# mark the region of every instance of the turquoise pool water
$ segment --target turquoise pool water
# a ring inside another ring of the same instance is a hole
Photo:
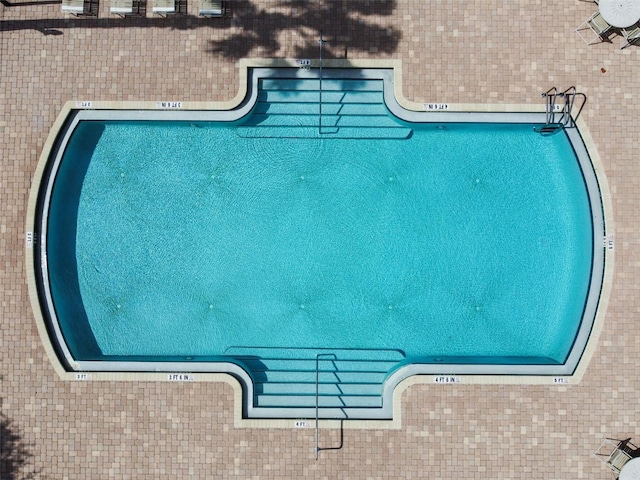
[[[219,123],[84,121],[75,129],[58,172],[50,204],[47,240],[51,290],[62,332],[76,359],[196,357],[218,356],[232,346],[388,349],[401,349],[409,359],[428,361],[436,357],[532,358],[541,363],[564,362],[581,322],[591,274],[592,232],[590,207],[583,178],[569,141],[563,133],[547,138],[534,133],[531,125],[406,125],[389,118],[379,125],[387,138],[357,138],[357,129],[345,136],[338,133],[345,118],[328,113],[325,122],[337,131],[318,134],[298,124],[270,126],[267,107],[261,120],[238,126]]]

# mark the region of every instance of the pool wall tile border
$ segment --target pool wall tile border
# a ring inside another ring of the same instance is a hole
[[[434,388],[456,388],[458,384],[467,385],[480,384],[509,385],[547,385],[561,389],[580,382],[597,347],[598,339],[602,330],[613,281],[614,265],[614,252],[604,248],[604,272],[595,317],[585,345],[574,369],[566,375],[553,376],[532,370],[531,374],[503,375],[469,374],[456,374],[452,365],[441,365],[440,373],[413,372],[411,368],[398,374],[403,378],[385,384],[384,405],[379,419],[320,420],[320,428],[397,429],[402,428],[402,392],[415,385],[430,385]],[[249,88],[249,75],[252,69],[296,68],[300,65],[296,59],[243,59],[238,62],[239,74],[238,94],[231,100],[223,102],[182,102],[179,98],[161,99],[168,104],[179,105],[179,108],[160,108],[161,102],[95,102],[88,99],[66,102],[55,121],[45,142],[33,176],[26,217],[26,232],[34,232],[40,187],[50,156],[55,148],[61,131],[74,111],[107,110],[128,110],[185,112],[217,110],[226,111],[236,109],[246,101]],[[83,367],[89,367],[91,362],[74,362],[69,366],[76,371],[67,371],[55,351],[40,305],[35,276],[34,245],[25,245],[25,265],[29,297],[37,328],[51,365],[61,379],[71,381],[102,381],[167,382],[170,372],[185,372],[186,364],[178,364],[168,369],[165,364],[154,366],[162,368],[162,372],[121,371],[117,372],[93,371],[83,373]],[[294,419],[262,418],[246,418],[244,408],[252,394],[252,388],[243,388],[242,374],[199,372],[191,369],[195,381],[227,383],[234,391],[234,427],[239,428],[296,428]],[[405,98],[402,91],[402,64],[400,60],[323,60],[322,67],[328,69],[392,69],[393,94],[391,110],[396,103],[410,114],[414,112],[422,116],[426,113],[425,104],[411,101]],[[605,234],[611,236],[614,230],[611,194],[601,160],[585,122],[579,117],[576,122],[580,136],[590,159],[599,188]],[[534,105],[512,104],[446,104],[446,111],[427,112],[433,121],[451,121],[452,113],[516,113],[542,115],[546,109],[542,103]],[[455,375],[455,383],[438,385],[436,379],[440,375]],[[306,414],[307,426],[315,428],[315,420],[308,420],[312,416]],[[319,67],[318,59],[311,59],[310,69]],[[385,88],[385,100],[392,93]]]

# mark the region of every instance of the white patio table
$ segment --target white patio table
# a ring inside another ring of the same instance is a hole
[[[630,27],[640,21],[640,0],[599,0],[599,9],[600,13],[606,22],[615,27],[622,28]]]
[[[640,480],[640,457],[636,457],[628,461],[622,468],[619,476],[619,480]]]

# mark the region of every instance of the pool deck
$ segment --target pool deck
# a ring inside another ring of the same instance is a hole
[[[620,50],[621,38],[587,47],[573,30],[598,7],[588,2],[454,0],[303,2],[229,1],[231,17],[199,19],[197,0],[187,2],[187,16],[152,17],[150,4],[146,18],[123,18],[109,13],[109,1],[100,1],[98,17],[75,17],[62,13],[60,3],[4,0],[0,5],[0,129],[2,140],[0,251],[1,263],[0,372],[1,448],[15,452],[24,462],[24,473],[37,472],[40,478],[63,479],[110,478],[152,479],[163,478],[454,478],[547,479],[614,478],[592,454],[605,436],[640,441],[637,401],[640,379],[634,368],[640,359],[640,298],[637,294],[640,272],[638,221],[640,177],[637,106],[640,101],[640,46]],[[271,428],[237,421],[236,389],[228,383],[148,381],[63,381],[51,365],[39,336],[29,301],[25,276],[25,222],[30,185],[48,132],[66,101],[227,102],[238,94],[240,58],[317,58],[319,30],[323,29],[326,57],[360,61],[390,59],[402,61],[402,93],[415,103],[448,103],[541,104],[540,94],[554,85],[562,89],[574,85],[589,97],[583,115],[598,151],[611,189],[615,228],[615,269],[611,297],[599,341],[580,384],[497,385],[420,383],[398,392],[401,427],[325,428],[320,433],[320,460],[314,461],[314,428]],[[22,478],[3,463],[0,478]]]

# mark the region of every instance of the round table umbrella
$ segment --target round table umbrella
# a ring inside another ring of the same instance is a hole
[[[625,28],[632,26],[640,20],[640,0],[600,0],[599,7],[600,12],[605,21],[614,27]]]
[[[640,458],[633,458],[624,465],[620,471],[619,480],[640,480]]]

